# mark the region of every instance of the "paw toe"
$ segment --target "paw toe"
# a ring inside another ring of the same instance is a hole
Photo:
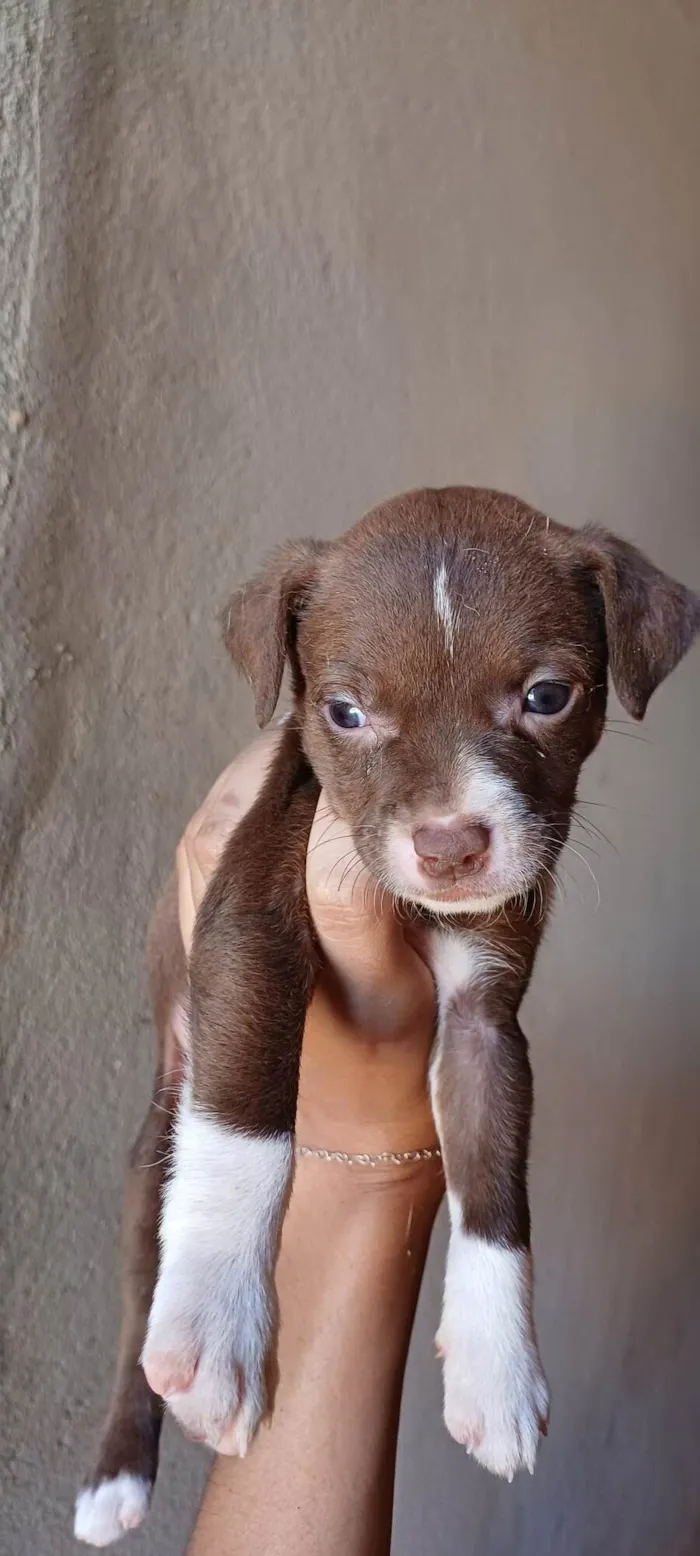
[[[474,1453],[479,1447],[484,1437],[485,1424],[482,1415],[475,1415],[468,1419],[445,1411],[445,1423],[448,1431],[454,1440],[469,1453]]]
[[[193,1357],[172,1351],[162,1351],[147,1347],[143,1359],[143,1365],[146,1378],[152,1390],[161,1397],[165,1399],[174,1394],[187,1391],[191,1386],[195,1377],[196,1363]]]
[[[217,1452],[229,1456],[245,1457],[262,1415],[262,1410],[251,1400],[244,1398],[234,1420],[220,1438]]]
[[[199,1367],[192,1387],[189,1391],[168,1397],[168,1406],[187,1435],[197,1440],[204,1441],[213,1449],[222,1454],[244,1456],[263,1412],[263,1404],[253,1376],[248,1378],[242,1368],[233,1365],[208,1363],[205,1357]]]
[[[152,1492],[152,1482],[142,1477],[123,1472],[114,1478],[104,1479],[94,1486],[87,1487],[80,1491],[76,1500],[74,1528],[75,1539],[99,1548],[105,1547],[119,1539],[127,1532],[139,1526],[147,1513]]]
[[[526,1469],[534,1473],[540,1437],[546,1430],[549,1406],[549,1392],[536,1356],[514,1358],[509,1367],[473,1368],[473,1352],[448,1350],[445,1367],[445,1424],[450,1433],[485,1469],[510,1481],[519,1470]]]
[[[517,1415],[492,1424],[473,1451],[475,1459],[490,1472],[511,1482],[515,1474],[524,1468],[534,1475],[539,1441],[539,1428],[536,1416],[525,1409]]]

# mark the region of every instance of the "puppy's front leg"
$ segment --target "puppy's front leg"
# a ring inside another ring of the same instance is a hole
[[[198,915],[190,969],[192,1000],[191,1073],[176,1127],[173,1171],[166,1193],[161,1230],[161,1269],[150,1316],[143,1363],[150,1386],[162,1396],[187,1432],[225,1453],[243,1453],[270,1403],[277,1315],[274,1275],[281,1225],[291,1187],[300,1046],[315,970],[315,950],[305,890],[306,846],[318,795],[318,783],[303,759],[294,729],[286,732],[261,794],[228,845]]]
[[[519,1468],[534,1469],[540,1433],[546,1431],[549,1395],[538,1352],[532,1312],[533,1286],[526,1176],[532,1101],[532,1082],[526,1042],[519,1028],[507,987],[484,951],[482,937],[464,933],[434,936],[433,963],[439,997],[439,1027],[431,1077],[433,1106],[443,1151],[451,1225],[442,1318],[436,1345],[444,1360],[444,1406],[447,1429],[484,1467],[510,1480]]]

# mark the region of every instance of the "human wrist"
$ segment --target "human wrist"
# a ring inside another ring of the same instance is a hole
[[[405,1232],[410,1220],[417,1252],[426,1253],[433,1222],[445,1190],[441,1159],[432,1155],[427,1159],[391,1164],[370,1165],[360,1162],[350,1165],[338,1161],[307,1157],[297,1158],[293,1192],[287,1218],[287,1241],[303,1241],[309,1253],[323,1262],[340,1245],[352,1240],[358,1247],[366,1245],[369,1258],[376,1253],[378,1260],[406,1252]]]

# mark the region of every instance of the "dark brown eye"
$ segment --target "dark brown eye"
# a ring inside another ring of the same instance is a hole
[[[566,708],[571,696],[571,687],[565,682],[542,680],[530,688],[525,697],[523,706],[525,711],[541,716],[550,716],[560,713]]]
[[[367,721],[366,716],[362,710],[348,699],[340,698],[331,698],[326,705],[326,711],[329,722],[337,728],[346,731],[352,731],[364,727]]]

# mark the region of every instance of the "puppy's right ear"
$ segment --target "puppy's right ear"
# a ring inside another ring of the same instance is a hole
[[[257,723],[262,727],[272,718],[279,695],[286,657],[289,653],[293,659],[297,623],[317,576],[319,558],[325,548],[322,542],[306,540],[287,544],[275,553],[265,569],[233,595],[222,617],[225,644],[236,666],[249,681],[254,695]]]

